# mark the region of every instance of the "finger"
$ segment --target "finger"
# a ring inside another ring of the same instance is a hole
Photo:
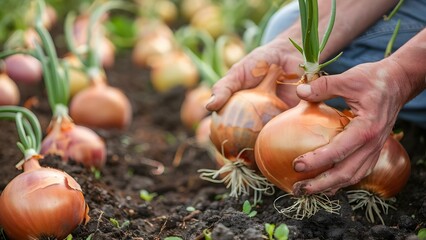
[[[369,140],[366,136],[368,135],[364,129],[366,129],[365,124],[360,123],[359,119],[353,119],[347,126],[345,130],[341,132],[331,139],[329,143],[310,152],[304,154],[296,158],[293,162],[293,166],[295,171],[299,172],[310,171],[337,163],[341,161],[365,144]]]
[[[240,90],[251,88],[257,85],[262,78],[253,78],[253,76],[248,76],[245,72],[244,67],[239,67],[235,65],[231,68],[229,72],[212,87],[212,96],[209,101],[206,105],[207,110],[212,111],[217,111],[225,104],[232,94]]]
[[[295,183],[293,187],[293,191],[295,195],[308,195],[323,192],[329,195],[333,195],[338,189],[356,184],[366,176],[368,172],[374,168],[378,158],[378,152],[371,155],[363,151],[358,151],[352,155],[345,161],[335,165],[334,167],[326,171],[315,178],[302,181]]]
[[[341,92],[343,87],[344,87],[345,81],[342,82],[341,75],[331,75],[329,76],[323,76],[313,81],[308,84],[301,84],[297,87],[296,91],[298,96],[302,99],[312,102],[318,102],[327,100],[333,98],[337,96],[342,96]]]

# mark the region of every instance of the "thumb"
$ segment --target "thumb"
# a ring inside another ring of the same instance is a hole
[[[313,81],[308,84],[302,84],[298,85],[296,90],[298,97],[304,100],[312,102],[318,102],[323,101],[339,96],[339,79],[340,79],[338,75],[332,75],[328,76],[323,76]]]

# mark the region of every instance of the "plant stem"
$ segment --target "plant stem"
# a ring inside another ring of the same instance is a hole
[[[42,137],[42,133],[40,124],[37,118],[34,113],[27,109],[23,107],[17,106],[0,106],[0,119],[15,120],[20,141],[18,142],[18,146],[27,159],[29,154],[30,155],[38,154],[40,150]]]

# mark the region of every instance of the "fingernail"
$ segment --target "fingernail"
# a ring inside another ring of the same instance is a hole
[[[294,170],[298,172],[301,172],[305,170],[306,165],[302,162],[297,162],[294,167]]]
[[[205,106],[206,107],[213,102],[214,102],[215,98],[215,95],[212,95],[208,100]]]
[[[308,84],[300,84],[302,85],[297,86],[297,91],[300,96],[305,97],[306,97],[312,94],[311,86]]]

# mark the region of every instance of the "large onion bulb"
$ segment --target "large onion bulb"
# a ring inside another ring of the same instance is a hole
[[[326,166],[320,169],[314,171],[301,173],[297,172],[293,169],[293,160],[299,156],[329,143],[331,139],[343,130],[345,126],[350,121],[348,117],[334,108],[330,107],[323,103],[313,103],[301,100],[298,105],[284,112],[268,122],[259,134],[255,147],[256,162],[263,175],[269,179],[275,185],[286,192],[292,193],[293,183],[306,179],[312,178],[332,166]]]
[[[25,240],[40,239],[44,237],[52,237],[56,239],[65,239],[79,224],[85,224],[90,218],[88,214],[89,209],[86,203],[80,186],[71,176],[64,172],[56,169],[51,168],[41,167],[38,162],[39,156],[36,155],[26,161],[23,166],[24,172],[15,177],[5,188],[0,197],[0,224],[9,239]]]
[[[218,170],[201,170],[203,179],[214,179],[224,174],[229,175],[222,180],[231,187],[231,191],[230,196],[236,197],[243,194],[248,194],[250,189],[254,189],[255,201],[259,200],[262,193],[270,189],[270,184],[261,176],[256,173],[257,169],[253,150],[258,134],[268,121],[274,118],[275,116],[288,109],[288,106],[276,96],[276,81],[284,74],[281,68],[275,64],[266,69],[267,73],[262,82],[255,88],[239,91],[233,94],[226,104],[217,112],[212,113],[210,138],[215,147],[223,155],[217,159],[218,163],[223,166]],[[265,66],[259,65],[258,67],[264,68]],[[253,71],[257,72],[258,68]]]

